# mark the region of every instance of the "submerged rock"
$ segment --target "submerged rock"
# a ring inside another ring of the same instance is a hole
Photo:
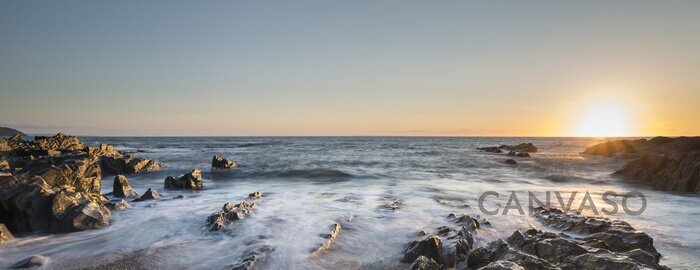
[[[191,172],[181,175],[176,178],[176,177],[169,176],[165,179],[164,186],[165,189],[178,189],[203,190],[203,182],[201,174],[201,171],[197,169],[193,169]]]
[[[215,155],[212,160],[212,168],[222,169],[237,168],[241,165],[236,161],[223,158],[219,155]]]
[[[512,159],[508,159],[503,162],[510,165],[517,165],[517,162],[514,160]]]
[[[257,248],[250,252],[242,259],[240,263],[233,265],[232,270],[249,270],[259,268],[261,268],[260,265],[268,254],[276,250],[275,248],[270,246],[262,246],[264,247]]]
[[[135,191],[133,189],[130,185],[127,179],[124,175],[118,175],[114,177],[113,187],[113,191],[112,195],[115,197],[124,198],[139,197],[140,195]]]
[[[336,223],[332,225],[331,224],[330,229],[328,234],[322,234],[321,237],[325,239],[323,243],[318,247],[312,250],[312,254],[317,254],[323,251],[328,250],[337,237],[340,233],[342,229],[341,225],[337,223]]]
[[[14,239],[14,237],[4,224],[0,223],[0,244],[1,244],[10,240]]]
[[[480,147],[476,149],[486,152],[497,153],[501,153],[503,152],[500,148],[495,146],[490,146],[492,147]]]
[[[48,258],[40,255],[34,255],[18,262],[11,266],[11,268],[16,269],[34,268],[46,266],[48,264],[49,260]]]
[[[257,207],[256,204],[245,201],[234,205],[230,203],[226,203],[220,211],[212,214],[208,217],[207,222],[207,226],[210,231],[218,231],[224,228],[228,225],[235,221],[243,219],[250,215]]]

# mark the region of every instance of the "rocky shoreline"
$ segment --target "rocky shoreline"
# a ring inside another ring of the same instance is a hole
[[[649,140],[644,139],[634,140],[619,140],[598,144],[587,148],[582,154],[631,159],[622,168],[614,173],[615,174],[631,180],[641,182],[659,190],[700,194],[700,137],[679,137],[675,138],[661,137],[656,137]]]
[[[135,157],[104,144],[97,147],[84,146],[77,137],[58,134],[52,137],[37,137],[32,141],[24,141],[18,136],[0,140],[0,151],[2,170],[0,177],[0,243],[12,241],[12,233],[37,232],[70,232],[102,228],[110,224],[111,212],[129,209],[131,203],[162,199],[153,187],[142,194],[137,193],[128,182],[127,175],[158,170],[166,165],[143,157]],[[653,239],[645,233],[638,231],[624,221],[585,216],[579,213],[539,208],[533,217],[543,225],[514,231],[509,237],[478,246],[474,239],[479,235],[496,228],[485,218],[463,214],[450,214],[444,218],[444,224],[430,231],[418,231],[413,240],[407,241],[402,257],[388,264],[397,269],[640,269],[669,269],[659,264],[661,255],[653,245]],[[228,203],[202,221],[203,233],[226,233],[240,226],[240,221],[254,215],[259,207],[263,207],[268,195],[257,191],[236,204]],[[671,140],[654,139],[650,141],[631,141],[586,149],[586,154],[611,156],[636,154],[640,156],[624,167],[638,168],[635,162],[639,163],[664,149],[674,151],[667,142],[685,149],[695,141],[678,143]],[[265,244],[266,239],[262,238],[245,244],[250,249],[243,256],[232,260],[227,269],[263,269],[267,257],[276,250],[274,246]],[[330,224],[309,248],[309,256],[322,257],[331,252],[337,241],[342,241],[346,225],[353,221],[350,217]],[[141,252],[135,252],[111,259],[106,263],[96,263],[86,269],[152,269],[160,267]],[[176,177],[170,176],[164,179],[163,189],[204,191],[204,180],[199,169],[195,169]],[[526,158],[538,150],[531,142],[517,145],[478,148],[484,152],[501,153],[508,151],[507,156]],[[18,258],[15,268],[33,267],[50,265],[50,258],[37,255],[26,258]],[[394,197],[386,197],[386,203],[379,208],[388,215],[395,211],[401,211],[404,202]],[[217,156],[212,159],[212,169],[234,169],[240,166],[238,162]],[[102,177],[114,175],[113,192],[104,194],[101,188]],[[85,268],[77,261],[75,265],[56,265],[51,267]],[[672,155],[696,155],[694,151],[667,154]]]

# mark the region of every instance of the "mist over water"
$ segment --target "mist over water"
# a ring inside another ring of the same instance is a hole
[[[628,215],[621,211],[614,217],[624,220],[653,237],[655,246],[663,256],[661,263],[672,268],[691,268],[699,263],[700,238],[695,231],[700,221],[700,196],[659,192],[610,176],[624,164],[624,160],[579,155],[586,147],[604,140],[589,138],[444,138],[382,137],[263,137],[146,138],[81,137],[87,146],[103,143],[166,163],[168,167],[160,171],[128,176],[130,184],[140,193],[153,186],[163,196],[162,200],[131,203],[132,208],[125,211],[113,211],[112,225],[102,229],[66,234],[25,234],[9,244],[0,246],[0,269],[33,254],[50,257],[51,265],[72,264],[83,261],[81,267],[107,262],[111,255],[144,252],[166,268],[228,269],[254,248],[274,247],[262,266],[270,269],[377,268],[395,267],[401,258],[404,246],[421,230],[431,231],[448,222],[446,216],[451,213],[486,216],[494,226],[474,234],[476,246],[511,235],[514,230],[534,227],[547,229],[533,219],[511,210],[508,215],[500,215],[510,194],[514,190],[526,212],[528,190],[544,198],[544,192],[561,191],[567,199],[571,191],[577,191],[579,199],[588,190],[599,208],[607,206],[600,200],[602,192],[613,191],[622,194],[632,191],[644,192],[648,201],[646,211],[640,215]],[[241,202],[253,191],[261,191],[266,195],[256,203],[260,206],[250,217],[235,223],[222,232],[208,232],[205,226],[207,216],[219,210],[227,202]],[[480,152],[475,147],[532,142],[540,149],[529,158],[516,158],[517,166],[505,165],[506,155]],[[202,192],[163,190],[163,181],[166,176],[176,176],[194,168],[201,169],[205,180]],[[319,235],[328,232],[328,225],[341,223],[343,230],[328,252],[312,255],[310,251],[324,241]],[[215,153],[241,162],[241,168],[230,170],[211,170],[210,163]],[[478,198],[484,191],[497,191],[500,198],[489,197],[485,206],[490,209],[502,208],[498,215],[488,216],[479,211]],[[103,193],[111,192],[113,177],[106,177],[102,182]],[[397,199],[402,207],[394,211],[384,206]],[[638,200],[629,199],[633,206],[638,206]],[[580,199],[573,203],[575,209],[580,203]]]

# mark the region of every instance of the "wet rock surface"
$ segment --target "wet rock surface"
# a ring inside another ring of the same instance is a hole
[[[138,198],[134,200],[135,202],[151,200],[156,200],[160,198],[161,197],[159,193],[154,189],[153,188],[149,188],[146,192]]]
[[[271,246],[261,246],[263,247],[256,248],[248,253],[245,257],[243,257],[239,263],[233,265],[231,269],[234,270],[242,270],[261,269],[264,262],[265,257],[270,253],[275,251],[275,248]]]
[[[262,192],[252,192],[254,193],[250,193],[248,196],[249,199],[253,200],[262,198],[263,196]]]
[[[203,190],[203,180],[201,175],[201,171],[197,169],[193,169],[191,172],[175,177],[169,176],[165,179],[164,184],[164,189],[180,189],[199,190]]]
[[[1,244],[10,240],[14,239],[14,237],[10,231],[9,231],[5,225],[0,223],[0,244]]]
[[[217,155],[213,157],[211,166],[213,167],[211,168],[221,169],[225,169],[236,168],[240,167],[240,165],[237,161],[233,160],[225,159],[218,155]]]
[[[39,255],[35,255],[30,257],[29,257],[18,262],[11,266],[11,268],[16,269],[24,269],[35,268],[44,267],[49,264],[49,259],[46,257]]]
[[[210,231],[218,231],[223,229],[233,222],[243,219],[251,215],[253,211],[257,208],[256,204],[245,201],[237,204],[227,203],[223,206],[221,210],[209,216],[207,220],[207,226]]]
[[[653,246],[653,239],[644,233],[637,231],[625,222],[584,216],[574,213],[566,213],[557,209],[543,209],[539,208],[535,216],[540,222],[563,233],[556,233],[543,231],[532,228],[524,231],[516,231],[505,240],[498,240],[476,249],[469,255],[468,266],[474,269],[485,267],[489,269],[559,269],[669,269],[659,264],[660,255]]]
[[[99,228],[108,225],[111,215],[107,207],[107,201],[101,190],[101,176],[109,174],[111,168],[104,166],[106,160],[117,160],[122,161],[133,158],[125,155],[108,145],[103,144],[98,147],[84,146],[77,137],[60,133],[50,137],[37,136],[33,141],[25,141],[19,136],[14,136],[8,139],[0,139],[0,152],[2,172],[0,176],[0,223],[4,223],[11,232],[21,232],[45,231],[50,232],[68,232]],[[127,161],[125,171],[134,172],[142,171],[138,165],[130,166]],[[161,164],[153,161],[141,158],[149,163]]]
[[[117,175],[114,179],[113,185],[113,189],[112,196],[120,198],[135,198],[141,196],[131,187],[125,175]]]
[[[447,217],[453,224],[438,227],[433,234],[421,230],[417,235],[417,239],[408,244],[404,251],[403,263],[412,263],[412,267],[419,267],[416,269],[436,269],[461,267],[465,267],[471,251],[474,245],[474,240],[473,235],[479,227],[478,223],[479,222],[467,215],[458,216],[451,214]]]
[[[587,148],[582,154],[627,158],[632,159],[619,170],[614,173],[631,180],[641,182],[649,185],[656,189],[668,191],[685,192],[700,194],[700,137],[680,137],[676,138],[656,137],[650,140],[643,139],[635,140],[619,140],[598,144]]]

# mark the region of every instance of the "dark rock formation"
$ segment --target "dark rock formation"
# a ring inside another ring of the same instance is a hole
[[[519,152],[511,151],[507,154],[510,156],[521,157],[530,157],[530,154],[526,152]]]
[[[447,226],[441,226],[436,229],[436,234],[429,234],[423,231],[417,235],[418,239],[410,243],[404,251],[404,257],[402,261],[406,263],[413,262],[413,265],[433,265],[429,261],[431,260],[441,267],[452,268],[461,268],[466,267],[468,256],[474,246],[474,241],[472,233],[476,233],[476,230],[479,226],[477,221],[466,215],[457,218],[454,214],[450,214],[447,218],[460,225],[467,225],[454,228]],[[425,259],[419,257],[424,255]]]
[[[252,199],[253,200],[261,198],[263,196],[262,192],[253,192],[248,195],[249,199]]]
[[[411,270],[442,270],[442,266],[434,260],[427,257],[421,255],[414,261],[410,267]]]
[[[401,208],[403,205],[402,201],[395,197],[391,196],[385,196],[384,199],[384,204],[380,207],[383,209],[388,210],[395,211]]]
[[[505,150],[517,152],[533,153],[538,151],[538,149],[534,144],[530,143],[520,143],[522,144],[514,145],[500,145],[499,148]]]
[[[208,217],[207,222],[207,226],[210,231],[218,231],[224,228],[228,225],[235,221],[243,219],[248,216],[257,208],[256,204],[245,201],[234,205],[230,203],[226,203],[223,207],[219,212],[214,213]]]
[[[637,140],[619,140],[598,144],[587,148],[582,154],[627,158],[633,159],[625,164],[623,168],[614,173],[631,180],[648,184],[656,189],[668,191],[700,193],[700,137],[681,137],[675,138],[657,137],[650,140],[641,139]]]
[[[203,182],[201,174],[201,171],[197,169],[193,169],[191,172],[175,177],[169,176],[165,179],[164,186],[165,189],[179,189],[202,190],[203,188]]]
[[[342,229],[341,225],[337,223],[334,224],[329,227],[329,233],[320,235],[324,240],[322,244],[318,247],[313,249],[311,254],[317,254],[324,251],[329,249],[332,244],[340,233]]]
[[[652,239],[642,232],[637,231],[625,222],[583,216],[575,213],[570,214],[554,209],[540,209],[535,217],[544,224],[563,231],[576,233],[577,237],[571,237],[564,233],[545,232],[532,228],[523,232],[515,231],[508,239],[493,241],[486,246],[475,249],[469,256],[468,266],[473,269],[488,266],[493,269],[544,269],[668,269],[658,264],[660,256],[652,244]]]
[[[37,268],[46,266],[48,264],[49,260],[48,258],[40,255],[34,255],[18,262],[11,266],[11,268],[16,269],[18,269]]]
[[[133,201],[139,202],[137,201],[156,200],[160,198],[160,194],[155,190],[151,188],[149,188],[145,193],[138,198]]]
[[[510,165],[517,165],[517,162],[515,160],[511,159],[507,159],[503,162]]]
[[[236,161],[223,158],[221,156],[217,155],[213,157],[212,164],[212,168],[222,169],[237,168],[241,165]]]
[[[120,157],[108,156],[100,158],[100,165],[103,169],[105,175],[130,174],[148,172],[158,170],[165,166],[164,164],[145,158],[140,157],[136,157],[129,155],[124,155]]]
[[[439,263],[441,262],[442,248],[442,242],[439,236],[433,235],[428,235],[412,242],[405,248],[404,253],[404,257],[402,261],[406,263],[410,263],[416,260],[420,256],[424,256],[430,259],[434,260]]]
[[[114,177],[113,187],[113,191],[112,195],[115,197],[124,198],[135,198],[140,196],[130,185],[127,179],[124,175],[118,175]]]
[[[1,244],[10,240],[14,239],[14,237],[10,231],[5,227],[5,225],[0,223],[0,244]]]

